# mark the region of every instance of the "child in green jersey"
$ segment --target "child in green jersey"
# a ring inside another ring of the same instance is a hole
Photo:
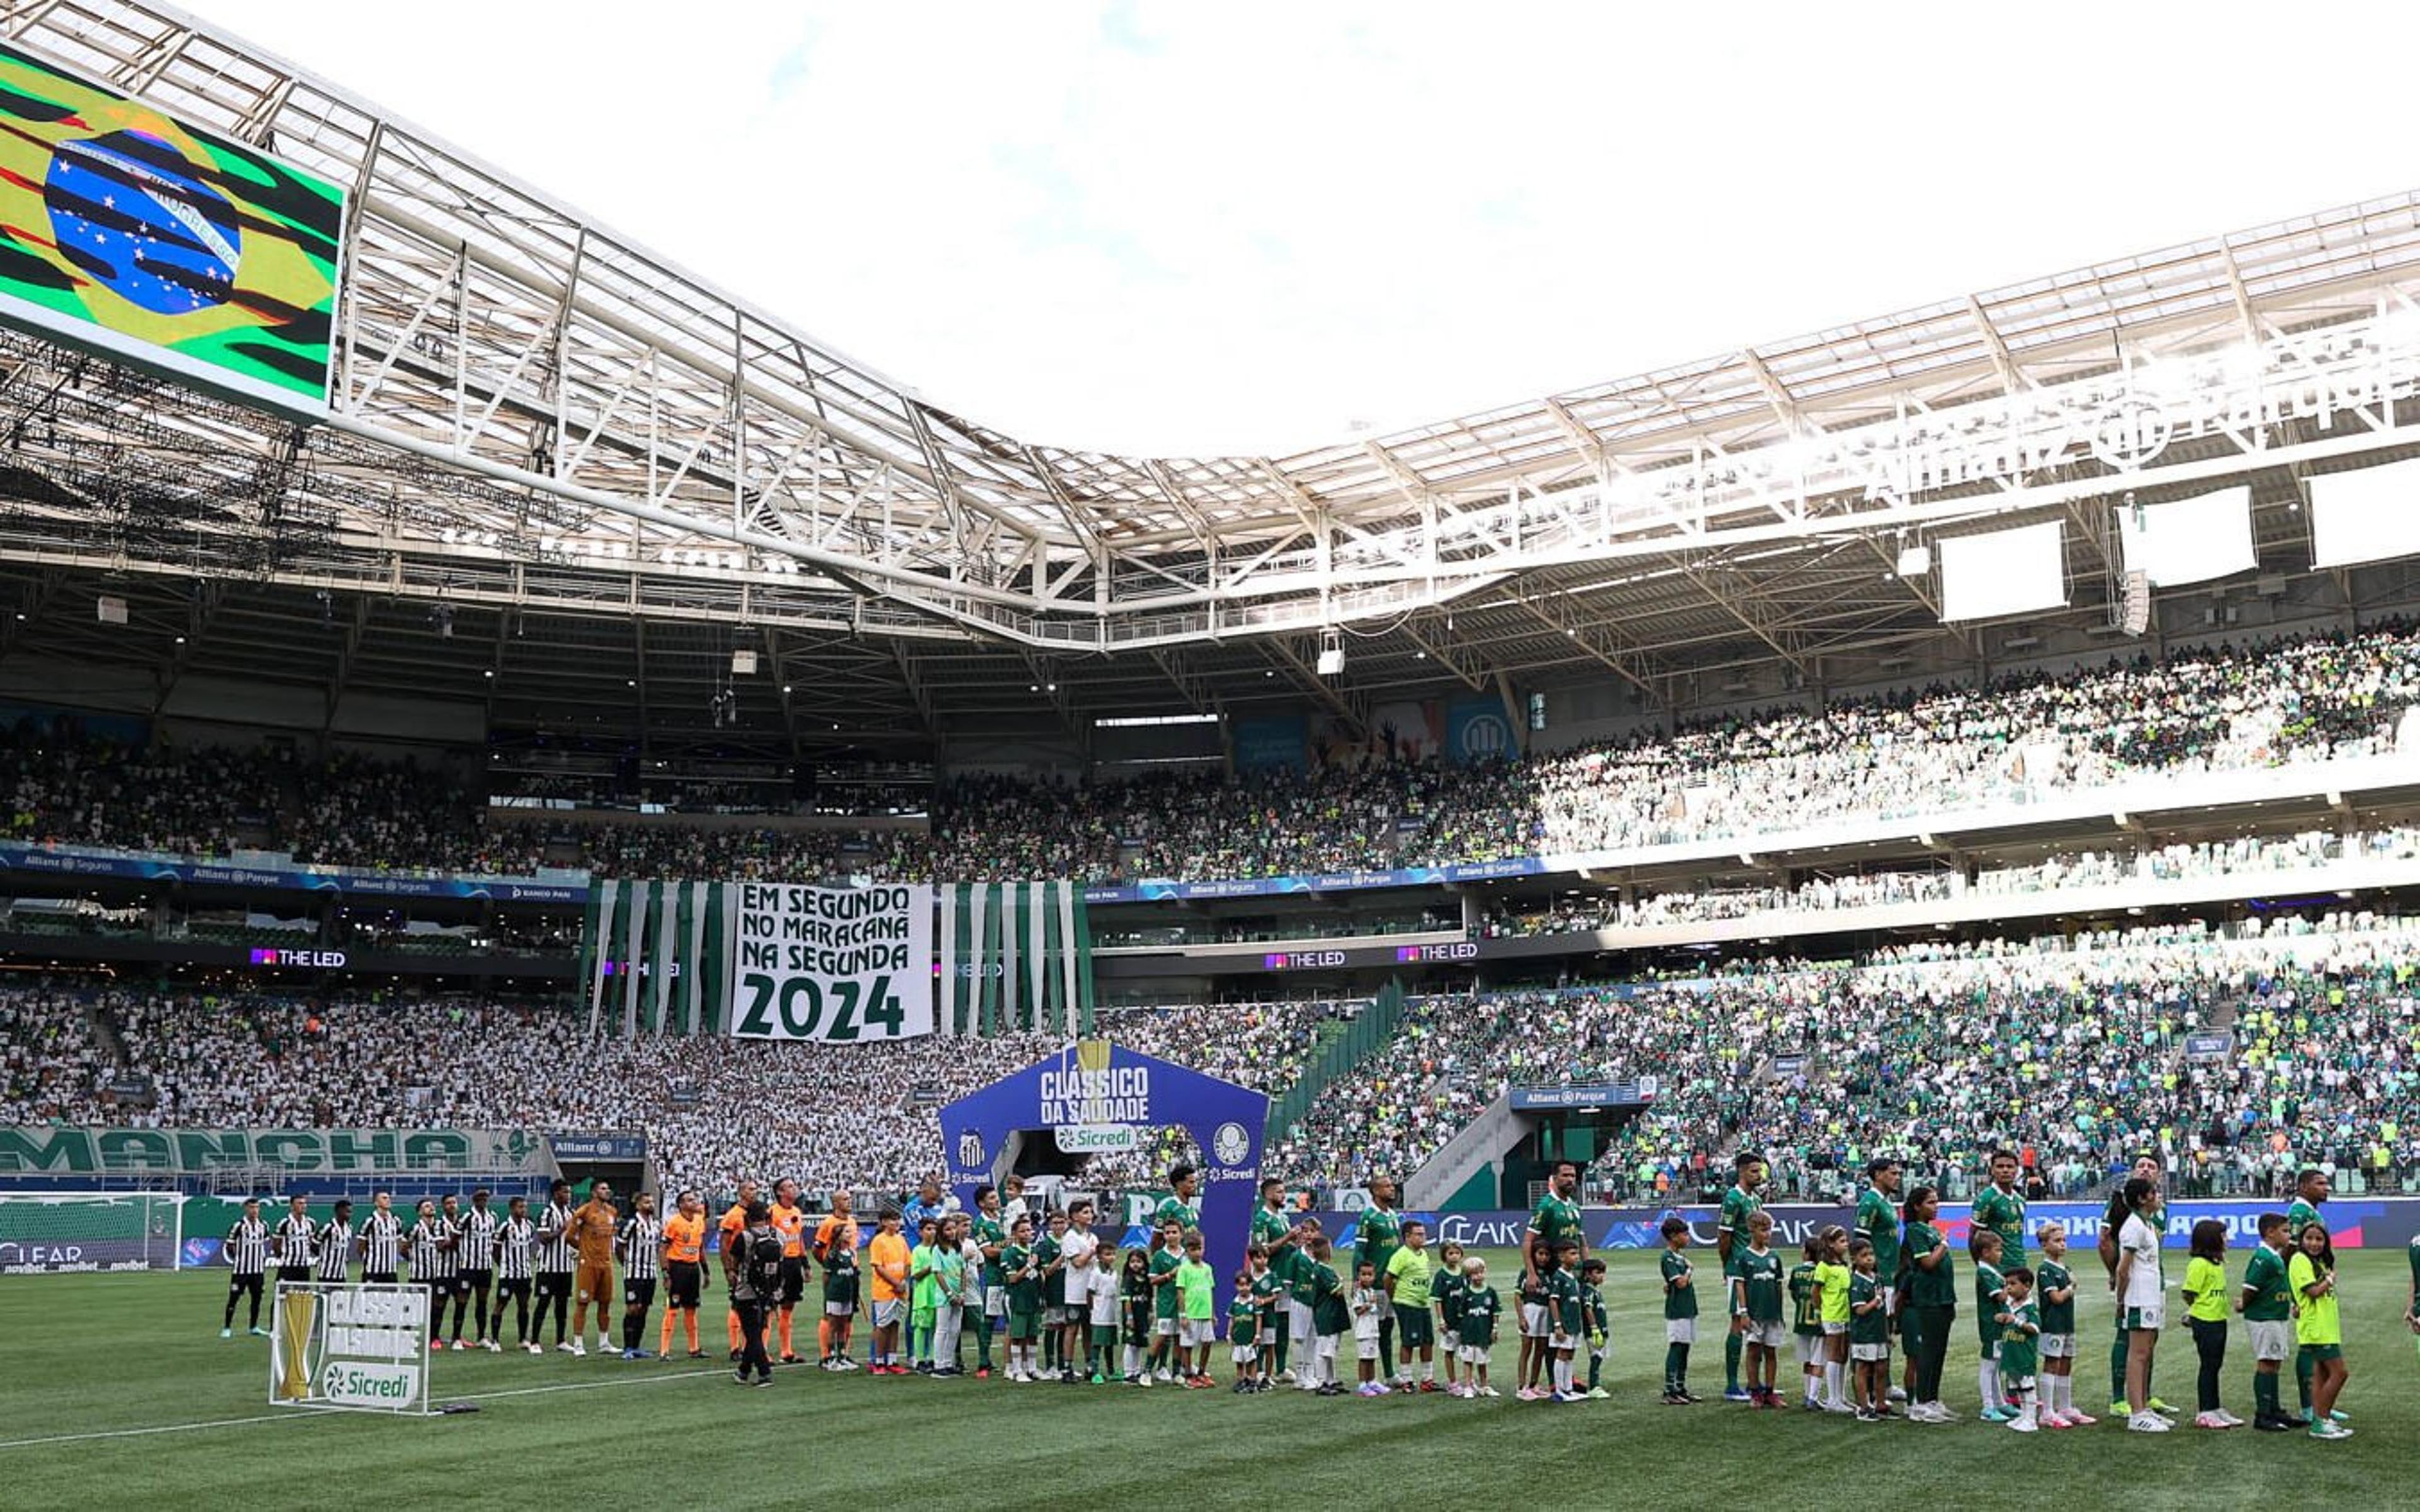
[[[2195,1347],[2198,1365],[2195,1427],[2222,1430],[2241,1426],[2242,1420],[2224,1411],[2220,1402],[2220,1384],[2227,1344],[2228,1314],[2225,1263],[2226,1226],[2214,1218],[2196,1221],[2190,1237],[2190,1256],[2182,1282],[2189,1329]]]
[[[1009,1381],[1021,1383],[1037,1380],[1035,1343],[1040,1334],[1041,1288],[1038,1267],[1032,1251],[1032,1227],[1031,1218],[1020,1213],[1010,1225],[1008,1242],[1002,1246],[1000,1260],[1009,1310]]]
[[[1356,1394],[1365,1397],[1387,1395],[1391,1389],[1377,1376],[1384,1307],[1388,1306],[1383,1293],[1378,1289],[1374,1263],[1364,1259],[1355,1267],[1355,1280],[1349,1303],[1356,1343],[1359,1384]]]
[[[1607,1399],[1610,1395],[1601,1384],[1602,1370],[1609,1349],[1609,1318],[1602,1292],[1607,1269],[1601,1258],[1591,1257],[1583,1263],[1580,1270],[1584,1332],[1583,1341],[1590,1353],[1586,1395],[1590,1400]]]
[[[1440,1247],[1436,1280],[1432,1289],[1432,1300],[1436,1310],[1439,1350],[1448,1395],[1464,1396],[1457,1378],[1462,1299],[1466,1283],[1464,1273],[1466,1257],[1462,1245],[1449,1242]]]
[[[1144,1249],[1126,1249],[1119,1273],[1119,1292],[1123,1329],[1123,1378],[1127,1384],[1147,1385],[1147,1352],[1153,1340],[1155,1290]]]
[[[2037,1231],[2044,1258],[2035,1273],[2035,1295],[2038,1300],[2042,1332],[2039,1342],[2040,1358],[2038,1389],[2040,1425],[2054,1429],[2090,1425],[2099,1421],[2075,1406],[2072,1395],[2072,1367],[2076,1357],[2075,1279],[2065,1264],[2069,1239],[2063,1223],[2045,1221]]]
[[[1464,1281],[1457,1334],[1467,1380],[1464,1395],[1470,1397],[1497,1397],[1499,1394],[1489,1382],[1489,1367],[1499,1308],[1497,1293],[1489,1286],[1484,1259],[1474,1255],[1464,1261]]]
[[[1229,1313],[1229,1339],[1236,1378],[1233,1390],[1239,1395],[1265,1389],[1267,1370],[1260,1345],[1263,1314],[1268,1298],[1263,1294],[1264,1286],[1272,1297],[1275,1289],[1267,1278],[1265,1247],[1258,1242],[1248,1245],[1245,1267],[1235,1279]]]
[[[2255,1362],[2254,1397],[2256,1413],[2253,1425],[2257,1431],[2285,1431],[2296,1426],[2281,1407],[2280,1372],[2293,1347],[2292,1296],[2288,1280],[2288,1219],[2284,1212],[2267,1211],[2257,1219],[2259,1242],[2252,1251],[2235,1305],[2244,1318]]]
[[[1802,1407],[1811,1410],[1819,1409],[1823,1347],[1820,1307],[1821,1300],[1814,1275],[1821,1249],[1815,1237],[1810,1234],[1802,1243],[1802,1259],[1788,1273],[1787,1290],[1792,1304],[1794,1357],[1802,1372]]]
[[[2038,1431],[2038,1404],[2034,1393],[2037,1343],[2040,1331],[2038,1309],[2030,1300],[2035,1277],[2031,1270],[2021,1266],[2010,1269],[2002,1278],[2004,1301],[1999,1319],[2002,1329],[1999,1384],[2014,1414],[2008,1424],[2013,1430],[2027,1433]]]
[[[1177,1361],[1181,1358],[1181,1295],[1175,1274],[1183,1261],[1182,1223],[1172,1219],[1161,1225],[1156,1246],[1150,1253],[1148,1266],[1154,1291],[1154,1336],[1148,1376],[1161,1382],[1172,1382]]]
[[[2342,1337],[2331,1239],[2325,1224],[2313,1222],[2303,1228],[2297,1252],[2289,1261],[2288,1284],[2300,1309],[2295,1329],[2302,1356],[2311,1362],[2313,1381],[2312,1437],[2329,1440],[2349,1438],[2352,1431],[2335,1415],[2335,1405],[2349,1376],[2342,1353]]]
[[[1693,1284],[1693,1268],[1686,1253],[1690,1234],[1686,1221],[1675,1215],[1663,1221],[1660,1230],[1666,1247],[1659,1263],[1668,1341],[1663,1402],[1667,1405],[1688,1405],[1700,1401],[1687,1391],[1686,1374],[1690,1349],[1694,1341],[1699,1306]]]
[[[1778,1349],[1788,1332],[1783,1318],[1783,1270],[1781,1258],[1771,1250],[1773,1217],[1761,1208],[1747,1215],[1745,1245],[1734,1252],[1731,1304],[1732,1330],[1745,1339],[1745,1388],[1750,1403],[1761,1411],[1780,1407],[1776,1387]]]
[[[2000,1389],[1998,1356],[2004,1328],[1999,1319],[2005,1309],[2005,1278],[1997,1267],[2004,1242],[1998,1231],[1977,1228],[1972,1235],[1971,1250],[1976,1262],[1977,1318],[1979,1344],[1978,1384],[1982,1400],[1981,1420],[2004,1424],[2016,1417]]]
[[[1854,1372],[1853,1397],[1859,1421],[1880,1421],[1889,1415],[1887,1405],[1889,1357],[1888,1295],[1881,1278],[1875,1246],[1867,1240],[1854,1241],[1850,1248],[1851,1276],[1849,1296],[1851,1325],[1849,1347]]]
[[[935,1219],[925,1218],[918,1226],[919,1241],[910,1254],[911,1303],[909,1342],[909,1356],[916,1373],[929,1374],[934,1367],[933,1351],[939,1304],[939,1282],[937,1272],[939,1225]]]
[[[1576,1388],[1575,1356],[1586,1325],[1584,1298],[1577,1272],[1582,1250],[1578,1241],[1566,1241],[1558,1248],[1554,1269],[1541,1274],[1547,1287],[1551,1315],[1549,1338],[1552,1399],[1562,1404],[1585,1399],[1585,1394]]]
[[[1331,1263],[1332,1245],[1325,1234],[1314,1234],[1308,1242],[1307,1251],[1311,1259],[1299,1277],[1296,1286],[1310,1296],[1314,1335],[1311,1377],[1305,1387],[1327,1397],[1343,1395],[1345,1389],[1336,1377],[1340,1340],[1351,1325],[1347,1290]]]

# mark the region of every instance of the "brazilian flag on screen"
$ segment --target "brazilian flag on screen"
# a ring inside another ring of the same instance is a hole
[[[345,192],[335,184],[0,43],[0,318],[245,398],[314,412],[327,406]]]

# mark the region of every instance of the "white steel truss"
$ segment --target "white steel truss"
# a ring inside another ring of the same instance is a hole
[[[1860,437],[1959,428],[2032,394],[2134,384],[2146,372],[2405,311],[2420,283],[2420,193],[2396,195],[1378,438],[1279,457],[1132,457],[1026,443],[956,414],[371,104],[168,8],[108,0],[16,0],[0,16],[8,39],[352,186],[332,417],[305,428],[21,338],[0,342],[0,409],[20,486],[0,526],[0,553],[20,561],[138,570],[240,563],[268,580],[494,605],[844,630],[936,641],[1004,640],[1039,658],[1149,650],[1185,688],[1177,648],[1254,638],[1296,638],[1328,625],[1416,621],[1488,605],[1641,683],[1691,637],[1683,604],[1649,646],[1569,606],[1534,613],[1537,589],[1577,593],[1586,576],[1674,574],[1716,634],[1748,640],[1802,671],[1839,637],[1824,585],[1846,536],[1862,561],[1883,555],[1876,532],[2018,510],[2069,509],[2117,486],[2328,461],[2410,444],[2390,392],[2336,424],[2293,413],[2212,429],[2216,449],[2176,447],[2138,471],[2082,451],[1985,480],[1929,475],[1885,489],[1840,466]],[[146,489],[228,501],[166,534],[141,529]],[[1921,582],[1862,594],[1869,615],[1931,602]],[[1439,665],[1471,686],[1508,660],[1445,657]],[[97,500],[121,510],[116,535],[91,530]],[[1792,579],[1743,564],[1784,554]]]

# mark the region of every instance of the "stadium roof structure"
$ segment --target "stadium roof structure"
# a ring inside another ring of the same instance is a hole
[[[496,720],[540,724],[602,706],[633,707],[642,736],[694,730],[734,649],[760,652],[762,689],[744,684],[747,728],[797,752],[1026,730],[1080,734],[1095,714],[1312,702],[1352,720],[1387,690],[1544,687],[1617,677],[1654,704],[1686,705],[1730,676],[1776,689],[1989,660],[1973,628],[1943,625],[1932,578],[1894,571],[1900,548],[1989,520],[2066,519],[2071,618],[2106,618],[2120,578],[2108,515],[2121,490],[2155,501],[2226,481],[2250,484],[2263,574],[2307,570],[2301,479],[2312,471],[2412,453],[2393,393],[2360,418],[2286,412],[2176,440],[2148,462],[2088,446],[2042,454],[2000,475],[1918,476],[1890,488],[1839,465],[1842,454],[2024,402],[2270,347],[2302,333],[2401,316],[2420,284],[2420,194],[2403,193],[1410,429],[1284,456],[1133,457],[1016,439],[939,405],[370,103],[171,8],[113,0],[42,0],[0,19],[7,40],[351,187],[334,391],[328,419],[307,426],[20,333],[0,337],[0,594],[17,597],[0,645],[139,673],[161,692],[189,673],[480,699]],[[85,601],[101,592],[131,601],[130,627],[95,626]],[[1313,670],[1325,636],[1351,650],[1342,677]]]

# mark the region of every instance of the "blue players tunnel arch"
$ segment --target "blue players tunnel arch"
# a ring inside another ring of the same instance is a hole
[[[994,1181],[1001,1157],[1017,1133],[1088,1127],[1186,1128],[1203,1155],[1198,1200],[1207,1259],[1217,1273],[1222,1311],[1247,1246],[1268,1111],[1266,1095],[1200,1071],[1098,1040],[1083,1040],[941,1107],[939,1121],[950,1180],[962,1204],[971,1211],[976,1187]]]

